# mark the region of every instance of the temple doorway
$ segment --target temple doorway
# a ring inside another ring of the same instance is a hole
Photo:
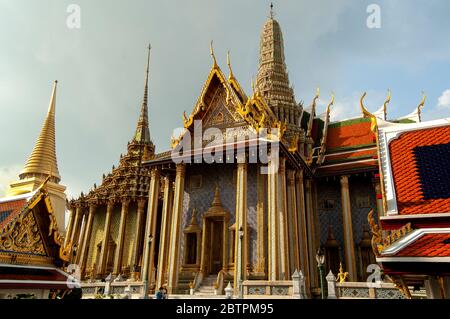
[[[221,219],[217,218],[206,218],[205,222],[205,226],[206,242],[203,242],[206,244],[205,265],[205,274],[217,274],[223,268],[224,242],[224,222],[223,217]]]
[[[213,203],[203,217],[202,237],[201,270],[205,276],[218,274],[221,270],[227,270],[228,266],[227,260],[228,244],[228,232],[229,214],[222,205],[218,188],[216,187]]]

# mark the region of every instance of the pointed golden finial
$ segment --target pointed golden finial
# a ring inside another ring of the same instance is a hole
[[[274,9],[273,11],[274,6],[272,2],[270,4],[270,18],[273,19],[274,15]]]
[[[190,225],[197,225],[196,217],[197,213],[197,212],[196,208],[193,208],[192,215],[190,223]]]
[[[214,198],[212,204],[212,206],[222,206],[220,195],[219,185],[218,187],[217,183],[215,189]]]
[[[228,49],[227,54],[227,63],[229,70],[230,74],[229,75],[229,80],[234,79],[234,75],[232,70],[230,58],[230,52]]]
[[[216,68],[217,68],[217,63],[216,58],[214,53],[213,44],[213,40],[211,40],[210,45],[210,52],[211,56],[213,59],[213,67]]]
[[[421,110],[423,107],[425,103],[427,97],[424,91],[422,91],[422,97],[423,95],[422,99],[417,108],[418,114],[419,122],[421,122]]]
[[[51,176],[55,178],[55,183],[60,182],[60,176],[58,171],[56,154],[55,131],[55,116],[57,81],[55,80],[53,85],[52,92],[47,115],[34,148],[19,176],[20,179],[25,179],[29,177],[47,175],[50,167]]]

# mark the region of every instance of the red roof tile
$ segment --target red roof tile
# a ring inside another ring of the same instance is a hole
[[[426,234],[403,249],[394,256],[400,257],[450,257],[450,234]]]
[[[4,228],[12,219],[20,213],[26,204],[27,203],[27,199],[20,199],[16,200],[0,203],[0,230]]]
[[[391,164],[396,194],[398,213],[402,215],[415,214],[422,214],[443,213],[450,212],[450,198],[424,198],[424,185],[419,172],[418,159],[413,150],[423,146],[440,145],[450,143],[450,126],[443,127],[439,127],[406,132],[402,134],[396,139],[389,144]],[[440,178],[436,175],[436,181]]]

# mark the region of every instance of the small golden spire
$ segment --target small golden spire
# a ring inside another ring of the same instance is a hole
[[[216,185],[214,197],[212,204],[212,206],[222,206],[220,195],[219,187],[220,186]]]
[[[274,15],[274,9],[273,11],[274,6],[272,2],[271,1],[270,8],[270,18],[273,19]]]
[[[149,128],[148,115],[148,88],[149,72],[150,56],[151,50],[151,46],[149,43],[148,48],[148,52],[146,69],[146,73],[144,87],[144,92],[143,99],[141,107],[140,115],[138,121],[134,137],[134,140],[139,142],[150,143],[151,141]]]
[[[211,56],[213,59],[213,68],[217,68],[218,67],[216,59],[214,52],[213,45],[213,40],[211,40],[210,45],[210,52]]]
[[[196,208],[193,208],[191,220],[190,225],[197,225],[196,217],[197,213],[197,212]]]
[[[54,82],[50,101],[47,115],[34,148],[19,176],[20,179],[25,179],[29,177],[37,177],[51,174],[57,184],[60,180],[60,176],[58,170],[56,154],[55,129],[55,119],[56,97],[57,81],[55,80]]]

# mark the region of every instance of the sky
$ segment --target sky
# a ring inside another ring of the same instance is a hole
[[[199,0],[185,1],[161,0],[157,1],[77,0],[0,0],[0,126],[2,130],[0,149],[0,196],[4,195],[9,183],[16,179],[34,145],[47,111],[53,81],[58,80],[56,108],[56,144],[59,170],[69,198],[78,196],[81,191],[86,192],[117,164],[135,130],[143,94],[147,47],[151,43],[149,98],[150,132],[158,153],[169,149],[172,131],[182,125],[182,113],[192,111],[212,64],[209,49],[211,39],[219,65],[227,75],[226,52],[230,49],[233,72],[247,93],[251,92],[251,80],[257,74],[260,33],[269,13],[269,1],[260,0],[232,1]],[[359,97],[367,90],[366,106],[373,112],[382,105],[388,89],[392,89],[392,100],[388,108],[388,119],[411,113],[421,100],[423,90],[428,96],[423,112],[423,120],[450,117],[450,7],[448,0],[399,0],[395,1],[357,0],[273,1],[275,16],[282,28],[287,66],[297,101],[309,105],[318,86],[321,90],[320,112],[324,109],[332,91],[336,94],[336,102],[331,114],[334,121],[359,115]],[[379,28],[369,28],[366,21],[375,13],[367,8],[373,3],[380,9]],[[73,20],[72,3],[79,7],[79,28],[71,28]]]

